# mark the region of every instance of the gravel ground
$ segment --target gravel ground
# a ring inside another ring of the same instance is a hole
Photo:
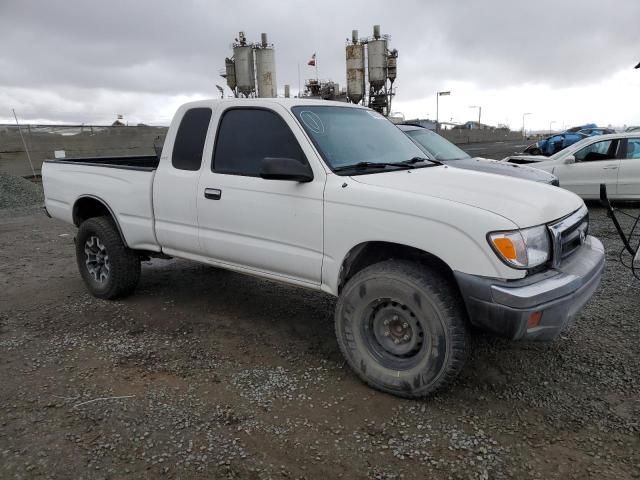
[[[19,207],[23,207],[43,203],[43,196],[41,186],[21,177],[9,175],[0,174],[0,209],[5,209]]]
[[[608,264],[602,286],[573,327],[551,344],[513,343],[485,336],[474,337],[471,357],[458,381],[449,390],[424,401],[401,400],[372,390],[360,383],[341,358],[332,331],[333,298],[320,294],[177,260],[145,262],[141,284],[133,297],[111,303],[88,296],[74,266],[73,227],[46,218],[34,208],[0,211],[0,469],[0,478],[232,478],[467,479],[512,478],[613,479],[640,478],[640,402],[639,398],[640,284],[616,259],[621,245],[603,209],[591,204],[592,232],[606,244]]]

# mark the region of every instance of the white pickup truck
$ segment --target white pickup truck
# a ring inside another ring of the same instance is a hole
[[[553,339],[597,290],[605,263],[602,243],[588,235],[589,217],[583,201],[571,192],[536,182],[448,167],[430,159],[403,133],[378,113],[358,106],[332,102],[291,99],[232,99],[193,102],[180,107],[171,123],[160,158],[147,157],[47,160],[42,167],[47,214],[78,226],[75,250],[80,273],[91,294],[107,300],[132,293],[139,279],[142,259],[157,256],[178,257],[322,291],[337,297],[335,324],[338,343],[350,366],[368,384],[383,391],[406,397],[422,397],[451,381],[462,368],[468,346],[469,325],[513,339]]]

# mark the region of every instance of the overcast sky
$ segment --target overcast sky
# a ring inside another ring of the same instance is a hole
[[[515,1],[511,0],[455,1],[322,1],[314,11],[309,2],[260,1],[66,0],[0,0],[0,123],[12,122],[12,107],[23,121],[46,123],[111,123],[119,112],[130,123],[167,124],[178,105],[188,100],[218,96],[216,84],[225,85],[219,73],[239,31],[245,31],[249,41],[257,42],[264,31],[276,48],[277,78],[280,94],[286,82],[297,92],[299,64],[303,81],[315,74],[306,61],[316,51],[320,77],[345,85],[345,41],[356,28],[362,37],[371,35],[373,24],[381,24],[382,32],[391,36],[390,47],[399,49],[397,88],[393,109],[410,118],[435,118],[435,91],[451,89],[451,96],[440,98],[440,119],[460,122],[477,118],[477,110],[468,106],[481,105],[483,123],[506,123],[515,129],[521,129],[523,112],[532,112],[527,118],[527,128],[546,129],[590,122],[606,125],[640,124],[640,70],[632,69],[640,60],[640,0],[576,1]]]

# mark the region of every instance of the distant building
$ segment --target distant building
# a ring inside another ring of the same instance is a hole
[[[495,127],[488,125],[479,123],[476,121],[468,121],[463,124],[452,127],[455,129],[462,129],[475,130],[479,129],[484,130],[491,130],[495,129]]]

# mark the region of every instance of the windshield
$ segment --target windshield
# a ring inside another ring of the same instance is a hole
[[[365,162],[373,164],[386,164],[406,161],[416,157],[424,157],[424,153],[394,125],[383,116],[371,110],[350,107],[313,105],[315,106],[298,106],[291,108],[294,114],[312,140],[325,161],[332,170],[340,169]]]
[[[466,159],[471,157],[468,154],[441,136],[425,128],[410,130],[404,132],[412,138],[419,146],[426,153],[436,160],[444,161]]]

